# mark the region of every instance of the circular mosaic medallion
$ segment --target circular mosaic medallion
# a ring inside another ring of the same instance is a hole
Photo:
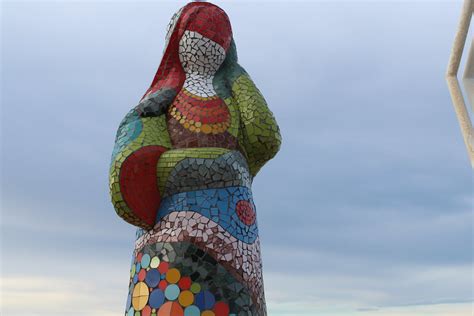
[[[157,314],[157,316],[184,316],[184,312],[181,306],[176,302],[167,302],[160,308]]]
[[[202,310],[209,310],[213,308],[215,303],[215,298],[213,294],[209,291],[206,290],[196,295],[195,300],[195,304]]]
[[[184,291],[180,293],[179,296],[178,300],[180,304],[184,307],[186,307],[190,305],[194,302],[194,294],[190,291]]]
[[[251,203],[248,201],[242,200],[238,202],[237,201],[236,210],[237,214],[239,218],[244,224],[249,226],[255,223],[256,219],[256,214]]]
[[[141,269],[138,274],[138,281],[143,282],[145,279],[146,275],[146,271],[145,269]]]
[[[166,274],[166,280],[170,283],[174,284],[178,282],[181,276],[181,275],[178,269],[174,268],[173,269],[169,269],[167,273]]]
[[[223,302],[217,302],[214,307],[214,311],[216,316],[229,316],[230,310],[228,304],[227,304]]]
[[[148,254],[144,254],[141,259],[141,267],[145,269],[149,266],[150,262],[150,256]]]
[[[141,312],[141,316],[151,316],[152,311],[151,307],[147,305],[147,306],[144,307]]]
[[[146,273],[145,282],[150,288],[154,288],[159,284],[161,277],[161,276],[158,270],[156,269],[151,269]]]
[[[169,285],[168,285],[165,291],[165,297],[169,300],[176,300],[178,297],[180,293],[180,291],[179,287],[175,284],[171,284]]]
[[[169,265],[167,262],[161,262],[159,265],[158,269],[161,274],[165,274],[168,271]]]
[[[155,256],[151,259],[150,263],[150,267],[152,268],[156,268],[158,267],[160,263],[160,259],[156,256]]]
[[[179,286],[181,290],[186,290],[190,289],[192,282],[191,278],[187,276],[183,277],[182,276],[178,283],[178,287]]]
[[[133,308],[137,311],[141,311],[146,305],[148,301],[149,295],[149,289],[147,285],[143,282],[140,282],[135,285],[132,295],[132,304]]]
[[[155,289],[150,293],[149,304],[152,308],[158,308],[163,305],[163,304],[165,300],[165,296],[163,292],[159,289]]]
[[[195,294],[199,293],[201,291],[201,287],[199,283],[193,283],[190,288],[191,292],[193,292]]]
[[[186,307],[184,311],[184,316],[200,316],[200,310],[197,306],[193,305]]]
[[[161,280],[159,283],[158,287],[163,291],[165,291],[166,287],[167,289],[168,284],[166,280]]]

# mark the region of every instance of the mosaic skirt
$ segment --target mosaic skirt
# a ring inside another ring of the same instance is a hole
[[[167,162],[168,169],[159,167],[160,172],[167,172],[167,182],[163,187],[164,194],[158,213],[155,227],[149,231],[138,229],[130,276],[129,292],[125,315],[146,316],[152,315],[161,316],[266,315],[263,287],[261,258],[255,210],[251,190],[251,179],[246,161],[240,152],[216,148],[203,150],[211,151],[207,158],[189,157],[189,151],[184,155],[188,156],[183,159],[183,151],[168,151],[159,159]],[[169,163],[174,159],[177,163]],[[202,157],[202,150],[198,156]]]

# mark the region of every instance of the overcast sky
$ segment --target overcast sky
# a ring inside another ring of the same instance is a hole
[[[272,2],[214,1],[230,15],[241,64],[246,68],[266,98],[281,127],[283,142],[280,154],[263,169],[253,184],[262,244],[267,303],[270,315],[406,316],[433,315],[471,315],[473,258],[472,173],[444,78],[462,1],[445,1],[340,1]],[[135,229],[116,216],[108,197],[108,168],[117,126],[129,109],[135,105],[148,87],[160,61],[166,27],[172,15],[186,1],[110,2],[14,2],[2,3],[2,222],[2,316],[117,315],[123,313],[128,289],[129,268]]]

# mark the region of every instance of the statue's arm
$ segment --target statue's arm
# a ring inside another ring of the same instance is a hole
[[[158,209],[161,201],[157,177],[157,163],[162,153],[172,147],[167,129],[165,114],[150,115],[150,111],[144,115],[143,106],[139,105],[128,113],[121,123],[117,133],[110,169],[109,179],[111,199],[117,214],[126,221],[136,226],[148,229],[152,228],[155,222]]]
[[[243,72],[232,84],[232,94],[238,105],[241,119],[240,124],[239,142],[246,152],[247,158],[252,176],[255,176],[264,164],[275,156],[280,149],[281,141],[281,137],[278,125],[264,98],[247,73]]]

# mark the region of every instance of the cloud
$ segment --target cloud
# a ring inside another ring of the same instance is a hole
[[[348,308],[382,308],[409,305],[428,305],[432,304],[468,302],[472,300],[472,277],[468,277],[472,272],[472,267],[470,263],[441,265],[426,263],[407,263],[401,264],[397,261],[383,263],[377,260],[372,260],[362,253],[359,257],[352,254],[344,254],[340,252],[296,250],[288,248],[274,248],[266,251],[264,259],[266,293],[268,299],[278,303],[305,302],[319,302],[326,306],[338,306]],[[270,265],[269,262],[278,262]]]
[[[320,314],[320,315],[343,316],[349,315],[364,316],[443,316],[447,315],[454,316],[462,316],[469,315],[472,311],[472,305],[469,303],[449,304],[429,305],[424,305],[408,307],[400,307],[376,309],[361,309],[356,311],[354,310],[337,307],[328,308],[315,306],[315,304],[278,304],[277,302],[278,309],[270,310],[271,315],[287,315],[310,316]]]
[[[119,284],[114,283],[103,280],[97,284],[92,283],[88,281],[72,277],[67,279],[51,277],[50,278],[26,274],[22,276],[1,278],[2,290],[2,314],[23,316],[24,315],[74,315],[109,316],[121,314],[120,306],[124,305],[123,300],[120,299],[124,292],[117,290]]]

